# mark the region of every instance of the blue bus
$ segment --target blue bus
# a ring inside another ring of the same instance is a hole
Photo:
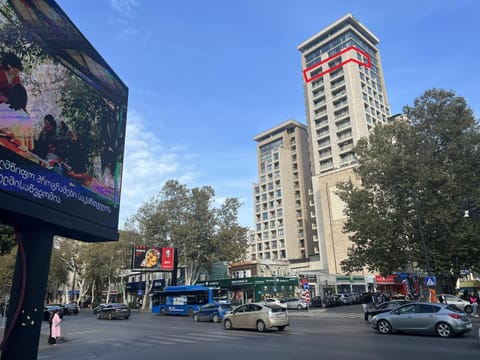
[[[164,315],[172,314],[181,315],[193,316],[194,312],[199,310],[204,304],[224,304],[229,303],[228,290],[216,287],[216,288],[205,287],[200,285],[190,285],[186,286],[171,286],[167,287],[162,291],[154,292],[152,296],[152,313],[156,313]]]

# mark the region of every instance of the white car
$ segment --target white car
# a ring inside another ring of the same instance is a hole
[[[281,299],[275,298],[266,298],[260,303],[265,305],[274,304],[285,308],[288,306],[280,300]]]
[[[287,309],[291,309],[304,310],[308,308],[308,304],[304,299],[296,298],[287,298],[286,300],[285,298],[284,304],[286,304],[287,308]]]
[[[472,314],[473,308],[469,301],[464,300],[457,296],[449,294],[442,294],[445,303],[448,304],[454,305],[461,310],[468,314]]]

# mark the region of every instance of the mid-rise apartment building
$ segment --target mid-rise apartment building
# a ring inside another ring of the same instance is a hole
[[[359,139],[368,135],[370,131],[375,125],[389,122],[390,112],[384,80],[377,37],[372,33],[351,14],[347,14],[300,44],[297,48],[301,53],[307,121],[312,165],[312,186],[314,197],[317,226],[317,234],[319,241],[320,268],[329,274],[341,274],[340,261],[346,258],[349,244],[348,235],[342,232],[345,216],[343,212],[343,204],[336,194],[336,183],[351,180],[355,183],[359,182],[352,170],[355,165],[354,146]]]
[[[318,254],[318,240],[312,236],[312,226],[313,202],[308,190],[311,194],[311,175],[309,158],[307,129],[305,125],[293,120],[289,120],[258,135],[254,139],[257,143],[258,181],[253,187],[254,199],[254,229],[250,236],[250,244],[249,253],[252,260],[268,262],[280,260],[294,262],[302,261],[314,254]]]

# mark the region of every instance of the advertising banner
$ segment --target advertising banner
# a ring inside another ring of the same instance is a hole
[[[128,89],[54,1],[44,0],[32,1],[10,0],[0,0],[0,200],[0,209],[11,211],[16,202],[15,211],[48,222],[61,222],[62,227],[86,233],[93,232],[92,227],[118,230],[118,222],[126,120]],[[62,216],[51,215],[57,213]]]
[[[133,248],[133,255],[132,268],[139,270],[145,270],[170,271],[174,269],[174,248],[161,248],[156,246],[136,245]]]

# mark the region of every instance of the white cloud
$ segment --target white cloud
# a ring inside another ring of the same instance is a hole
[[[148,130],[140,114],[134,111],[129,111],[127,118],[127,124],[121,201],[119,226],[122,227],[126,219],[137,211],[140,206],[160,191],[165,181],[171,179],[176,179],[182,183],[189,183],[195,180],[197,173],[190,161],[193,157],[186,146],[165,146],[156,135]]]
[[[128,16],[130,15],[132,10],[137,6],[137,1],[135,0],[110,0],[110,2],[113,8],[123,16]]]

